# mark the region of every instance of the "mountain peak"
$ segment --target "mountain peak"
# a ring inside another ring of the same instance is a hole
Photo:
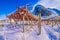
[[[47,16],[51,15],[51,11],[44,7],[45,6],[40,5],[36,5],[34,11],[32,12],[36,15],[39,15],[37,14],[41,13],[41,16]]]

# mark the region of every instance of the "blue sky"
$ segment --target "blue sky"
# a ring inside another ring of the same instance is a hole
[[[0,0],[0,19],[4,19],[6,17],[4,16],[10,13],[16,9],[18,7],[16,6],[21,6],[28,5],[28,8],[32,8],[33,5],[39,1],[37,0]]]
[[[42,5],[47,8],[53,8],[60,9],[60,0],[0,0],[0,19],[2,19],[7,18],[4,16],[10,13],[15,10],[16,10],[17,6],[23,6],[27,4],[29,9],[33,9],[30,11],[33,11],[35,6],[39,4],[40,5]],[[29,4],[29,5],[28,6],[28,4]]]

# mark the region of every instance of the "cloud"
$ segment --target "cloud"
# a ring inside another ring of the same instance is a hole
[[[0,15],[0,20],[6,19],[6,15]]]
[[[42,0],[37,3],[41,4],[46,7],[56,8],[60,8],[60,0]]]
[[[60,0],[39,0],[34,6],[32,10],[34,10],[35,6],[39,4],[45,6],[47,8],[53,8],[60,9]]]

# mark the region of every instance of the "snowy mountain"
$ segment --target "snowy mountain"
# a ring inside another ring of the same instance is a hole
[[[50,11],[43,6],[41,5],[37,5],[34,10],[33,13],[36,15],[39,13],[41,13],[42,16],[47,16],[51,15],[51,11]],[[39,11],[40,11],[41,12],[39,12]]]
[[[45,6],[40,5],[36,5],[34,10],[33,13],[33,14],[38,15],[40,12],[41,14],[41,16],[45,18],[50,18],[55,16],[59,16],[58,15],[55,11],[48,8],[43,7]]]
[[[55,8],[49,8],[47,9],[53,10],[57,13],[60,14],[60,10],[59,10]]]

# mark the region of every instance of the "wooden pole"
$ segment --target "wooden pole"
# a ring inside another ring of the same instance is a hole
[[[41,33],[41,14],[38,14],[39,19],[38,22],[38,32],[39,30],[38,35],[42,34]]]
[[[30,28],[32,28],[33,23],[32,25],[32,23],[33,19],[31,17],[30,22],[28,19]]]
[[[26,13],[25,17],[27,18],[28,24],[29,25],[30,24],[29,19]],[[27,32],[29,29],[26,29]]]
[[[13,26],[10,18],[10,27],[13,28]]]
[[[52,21],[52,28],[54,25],[54,21]]]
[[[23,22],[22,20],[23,24],[22,22],[23,31],[24,33],[24,15],[23,17]]]
[[[11,23],[11,18],[10,20],[10,25]]]

